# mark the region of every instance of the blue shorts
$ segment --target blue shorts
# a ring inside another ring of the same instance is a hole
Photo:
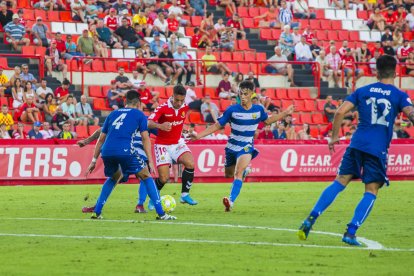
[[[104,172],[106,177],[112,177],[120,168],[122,172],[123,176],[122,180],[119,182],[126,182],[131,174],[136,174],[146,167],[146,162],[139,156],[135,156],[104,156],[102,157],[104,165]]]
[[[250,154],[252,157],[253,160],[259,153],[254,147],[250,146],[248,146],[238,152],[231,150],[226,147],[225,150],[225,162],[224,166],[226,167],[230,167],[236,164],[238,158],[242,155],[246,154]]]
[[[347,75],[349,71],[353,71],[352,70],[351,68],[344,68],[344,74]],[[358,75],[361,71],[362,70],[357,68],[355,71],[355,74]]]
[[[382,159],[376,156],[361,151],[353,148],[348,147],[342,159],[341,163],[339,167],[338,175],[353,175],[354,179],[360,178],[363,183],[367,184],[375,182],[384,183],[388,186],[389,184],[389,180],[386,174],[387,166],[387,158]]]

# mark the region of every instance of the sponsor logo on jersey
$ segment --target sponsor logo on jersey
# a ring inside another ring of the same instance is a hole
[[[177,126],[183,124],[184,121],[182,120],[180,121],[175,121],[171,122],[172,126]]]

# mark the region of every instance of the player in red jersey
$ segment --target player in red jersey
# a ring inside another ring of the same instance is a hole
[[[169,165],[174,161],[185,166],[182,175],[182,186],[181,203],[187,203],[194,206],[198,203],[190,197],[189,192],[191,188],[194,176],[194,158],[189,148],[181,138],[184,122],[189,108],[184,102],[186,94],[186,90],[181,84],[174,87],[172,97],[165,103],[159,106],[148,118],[148,127],[152,129],[158,129],[158,133],[154,147],[157,168],[159,177],[155,182],[160,191],[167,182],[169,178]],[[151,209],[151,205],[149,205],[148,209]]]

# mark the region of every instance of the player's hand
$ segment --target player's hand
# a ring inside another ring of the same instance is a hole
[[[167,131],[167,132],[171,130],[172,127],[170,122],[165,122],[161,124],[159,128],[159,129],[163,131]]]
[[[77,145],[82,148],[83,147],[87,145],[87,142],[86,144],[85,139],[83,139],[78,141],[77,140]]]
[[[333,139],[331,139],[331,140],[328,144],[329,150],[331,154],[335,152],[335,147],[334,149],[335,144],[339,144],[339,139],[337,138]]]
[[[190,139],[188,140],[195,141],[199,139],[198,135],[196,135],[192,133],[188,135],[190,136],[188,138]]]
[[[87,176],[94,171],[94,170],[96,166],[96,162],[91,162],[90,165],[89,165],[86,173],[85,176]]]
[[[155,168],[153,162],[149,162],[148,165],[148,167],[150,174],[155,174]]]

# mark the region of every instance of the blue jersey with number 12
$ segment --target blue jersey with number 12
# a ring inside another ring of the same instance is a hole
[[[114,111],[107,117],[101,131],[107,135],[106,139],[102,147],[101,152],[102,156],[121,156],[134,155],[138,154],[138,143],[141,139],[140,133],[144,131],[148,131],[146,116],[140,110],[128,108],[123,108]]]
[[[359,113],[359,121],[357,129],[352,137],[350,147],[373,155],[382,158],[386,157],[393,133],[393,128],[396,117],[401,112],[404,107],[412,105],[411,101],[407,94],[394,86],[379,82],[359,88],[345,99],[356,106]]]

